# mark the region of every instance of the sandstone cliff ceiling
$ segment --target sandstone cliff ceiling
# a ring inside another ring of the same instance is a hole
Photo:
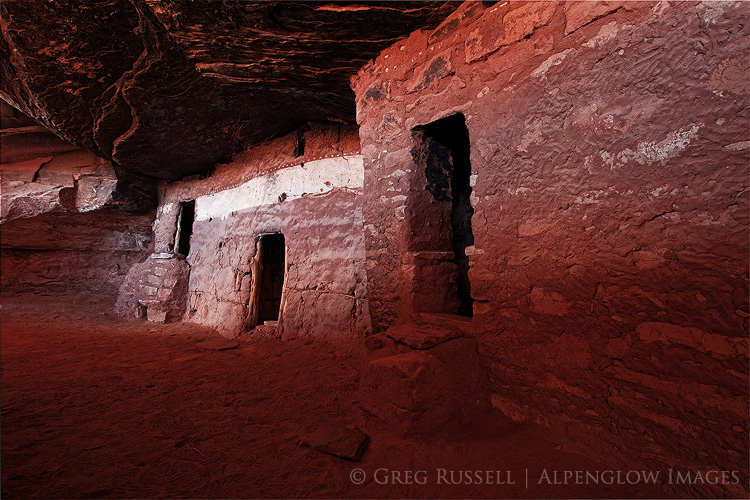
[[[226,161],[240,149],[286,132],[307,121],[354,122],[354,95],[349,86],[349,77],[380,51],[416,29],[435,26],[458,6],[452,2],[268,2],[164,0],[64,0],[44,1],[4,0],[1,7],[0,70],[0,96],[63,138],[127,169],[151,177],[172,180],[207,170],[215,163]]]

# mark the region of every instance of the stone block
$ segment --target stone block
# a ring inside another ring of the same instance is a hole
[[[159,323],[167,323],[167,310],[159,309],[155,307],[149,307],[147,310],[147,318],[150,322]]]
[[[360,401],[367,414],[368,431],[395,436],[435,436],[454,431],[472,421],[489,403],[483,392],[482,374],[475,360],[476,343],[472,340],[445,335],[436,343],[436,337],[425,333],[429,326],[403,326],[387,335],[420,346],[414,350],[404,343],[394,344],[381,343],[382,347],[371,352],[365,362],[360,379]],[[403,331],[416,331],[422,329],[421,335],[406,335]]]

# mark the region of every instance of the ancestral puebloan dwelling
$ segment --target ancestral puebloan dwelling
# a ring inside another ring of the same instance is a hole
[[[704,479],[658,484],[662,494],[683,497],[748,497],[748,324],[750,112],[750,4],[743,2],[596,1],[578,2],[177,2],[170,0],[36,2],[9,0],[2,3],[2,131],[2,296],[92,293],[111,297],[123,322],[201,324],[228,339],[322,342],[345,342],[366,347],[358,380],[362,427],[373,439],[435,439],[478,419],[503,418],[548,429],[563,448],[616,470],[681,470]]]

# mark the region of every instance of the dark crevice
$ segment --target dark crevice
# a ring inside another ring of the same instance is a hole
[[[305,146],[306,134],[311,128],[309,124],[299,128],[297,131],[297,140],[295,149],[294,153],[295,157],[300,157],[304,156],[305,150]]]
[[[463,114],[455,114],[418,128],[416,132],[421,132],[426,150],[426,167],[427,189],[437,201],[451,201],[450,227],[452,236],[452,247],[455,254],[455,262],[458,267],[457,292],[460,303],[458,314],[466,316],[473,316],[473,300],[471,296],[471,287],[468,275],[469,263],[466,248],[474,244],[474,238],[471,223],[474,210],[470,202],[471,189],[470,139]]]

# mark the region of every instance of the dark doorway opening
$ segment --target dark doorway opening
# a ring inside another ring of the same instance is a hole
[[[294,153],[295,157],[300,157],[304,156],[305,150],[306,137],[306,133],[310,131],[311,128],[309,124],[300,127],[297,131],[297,140]]]
[[[285,237],[280,233],[262,235],[259,242],[260,260],[260,280],[257,284],[258,290],[258,324],[262,324],[267,321],[278,321],[280,312],[285,274]]]
[[[432,196],[436,205],[444,207],[451,212],[438,217],[439,232],[445,235],[450,234],[450,242],[454,255],[453,261],[458,268],[455,293],[458,297],[458,315],[473,316],[473,300],[471,296],[471,286],[468,274],[470,263],[465,249],[475,243],[471,223],[474,210],[470,202],[471,189],[470,139],[463,114],[455,114],[415,129],[422,142],[418,150],[425,167],[426,189]]]
[[[185,201],[180,203],[180,208],[178,216],[174,248],[174,253],[181,254],[187,256],[190,250],[190,239],[192,235],[195,212],[195,200]]]

